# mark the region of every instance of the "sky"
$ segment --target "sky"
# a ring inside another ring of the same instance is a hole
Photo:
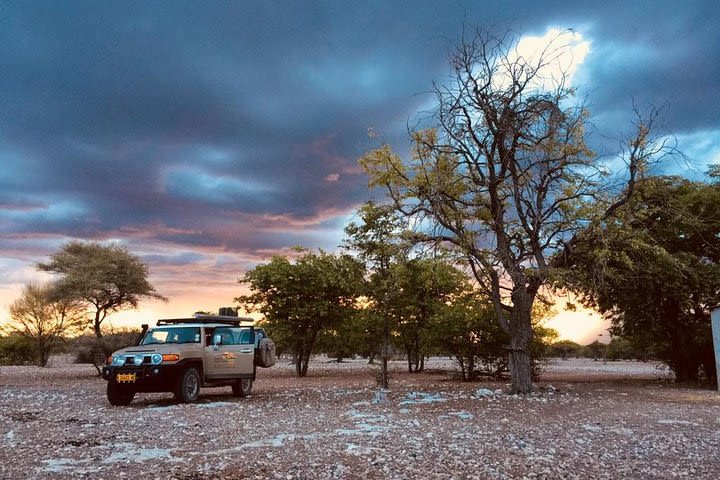
[[[479,26],[499,32],[510,30],[531,44],[555,29],[572,29],[574,47],[572,85],[585,97],[592,115],[589,141],[597,153],[612,155],[632,122],[632,105],[663,105],[664,130],[675,135],[688,161],[670,161],[660,171],[700,179],[709,164],[720,161],[720,4],[716,1],[456,1],[94,2],[0,2],[0,320],[25,283],[49,279],[32,267],[72,239],[122,242],[149,265],[153,284],[170,302],[147,302],[139,310],[110,317],[117,325],[144,323],[154,318],[181,315],[228,305],[244,291],[237,281],[248,269],[295,245],[335,250],[355,209],[367,199],[382,199],[382,192],[370,191],[356,159],[384,139],[400,152],[408,151],[407,125],[432,106],[431,84],[448,80],[448,54],[464,30]],[[561,314],[554,324],[564,338],[589,342],[602,332],[603,320],[584,311]]]

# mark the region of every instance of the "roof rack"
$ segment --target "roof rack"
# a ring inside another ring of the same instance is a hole
[[[177,324],[190,323],[213,324],[211,323],[225,324],[239,326],[241,325],[246,326],[252,326],[254,323],[254,319],[249,317],[226,316],[214,315],[203,315],[197,314],[193,317],[187,318],[165,319],[161,319],[156,322],[158,326],[162,325]]]

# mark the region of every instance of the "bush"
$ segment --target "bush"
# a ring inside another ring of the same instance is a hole
[[[582,356],[584,347],[577,343],[569,340],[561,340],[548,346],[547,355],[551,357],[562,358],[562,359],[575,358]]]
[[[636,358],[634,348],[631,342],[627,340],[614,338],[607,346],[605,357],[608,360],[627,360]]]
[[[28,338],[15,333],[10,335],[0,337],[0,365],[30,365],[36,363],[36,353],[34,343]]]
[[[501,378],[509,374],[507,350],[509,339],[499,324],[494,308],[487,300],[474,294],[459,298],[451,305],[447,306],[446,311],[435,319],[431,329],[435,332],[435,353],[452,356],[458,364],[464,381],[471,381],[483,376]],[[557,336],[557,332],[541,325],[544,314],[538,309],[535,313],[535,319],[533,323],[534,337],[530,346],[531,366],[531,374],[534,381],[538,380],[542,372],[542,367],[549,351],[548,346]]]
[[[75,354],[75,363],[91,363],[97,365],[105,364],[106,358],[102,343],[100,344],[97,337],[91,334],[87,334],[75,338],[69,344],[68,352]],[[102,340],[106,351],[113,351],[136,344],[140,330],[123,330],[104,335]]]
[[[596,360],[605,358],[606,356],[607,345],[596,340],[591,343],[585,346],[580,353],[583,357],[588,358],[592,358]]]

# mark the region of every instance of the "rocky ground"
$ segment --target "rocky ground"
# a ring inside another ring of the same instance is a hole
[[[139,394],[130,407],[110,407],[105,397],[105,384],[89,365],[54,364],[52,368],[0,367],[0,478],[186,479],[217,478],[329,479],[405,478],[718,478],[720,467],[720,394],[709,390],[676,387],[667,381],[665,372],[650,363],[624,362],[606,363],[589,360],[558,360],[548,367],[536,394],[516,397],[500,392],[508,386],[503,382],[462,383],[452,378],[453,362],[437,359],[429,362],[430,373],[411,375],[403,372],[403,362],[394,363],[391,390],[387,393],[374,386],[374,371],[362,361],[334,364],[319,358],[311,364],[308,378],[297,379],[286,362],[261,371],[252,396],[244,400],[231,397],[229,388],[203,390],[200,404],[176,405],[171,394]]]

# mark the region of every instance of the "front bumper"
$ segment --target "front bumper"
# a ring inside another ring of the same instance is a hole
[[[129,387],[139,392],[164,392],[174,390],[178,376],[181,372],[182,366],[175,364],[161,364],[159,365],[125,366],[104,366],[102,374],[104,379],[110,382],[121,384]],[[130,374],[134,374],[134,381],[118,381],[118,375],[125,375]]]

